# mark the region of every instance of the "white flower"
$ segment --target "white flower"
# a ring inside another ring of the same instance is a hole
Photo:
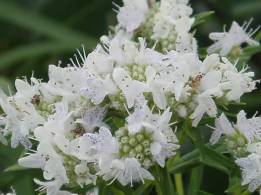
[[[236,162],[241,169],[242,171],[242,185],[247,185],[248,183],[248,188],[250,192],[252,192],[259,188],[260,188],[261,184],[261,144],[259,141],[258,143],[250,144],[247,149],[251,154],[246,157],[237,159]]]
[[[39,125],[44,123],[44,119],[37,113],[34,107],[31,103],[26,101],[26,99],[17,96],[11,97],[10,98],[6,96],[2,90],[0,90],[0,104],[5,114],[6,114],[5,119],[5,128],[12,132],[11,146],[13,147],[17,147],[19,143],[22,143],[26,148],[31,147],[31,144],[27,137],[32,129],[33,129]]]
[[[169,51],[167,55],[167,60],[165,60],[165,64],[166,63],[168,68],[167,68],[161,73],[161,77],[160,79],[164,80],[164,85],[167,91],[172,92],[175,96],[175,100],[179,101],[183,94],[185,88],[189,81],[189,79],[198,73],[201,66],[201,63],[198,58],[194,53],[189,53],[181,54],[177,52],[173,51]]]
[[[87,163],[82,162],[82,163],[75,166],[74,171],[77,175],[77,182],[82,188],[84,185],[88,185],[93,183],[94,185],[96,182],[97,177],[96,175],[92,175],[90,172],[89,167],[88,169]]]
[[[228,136],[233,134],[235,130],[234,129],[231,124],[223,112],[220,117],[215,120],[215,126],[214,130],[210,139],[210,143],[213,144],[217,143],[222,135],[228,135]]]
[[[191,116],[193,120],[193,126],[197,126],[199,122],[205,113],[206,113],[211,117],[215,117],[217,113],[217,107],[214,100],[213,101],[213,97],[221,97],[223,94],[222,89],[221,91],[220,85],[219,87],[222,77],[222,73],[219,71],[210,71],[203,76],[198,87],[198,92],[200,93],[196,98],[197,106]]]
[[[105,125],[103,122],[104,116],[105,118],[106,110],[106,109],[101,107],[97,107],[99,106],[88,109],[85,113],[84,113],[82,118],[75,121],[75,123],[81,124],[81,125],[85,130],[87,132],[93,132],[94,128],[99,127],[101,127]]]
[[[147,0],[123,0],[124,6],[119,8],[119,10],[117,16],[118,21],[120,26],[121,26],[127,30],[129,32],[131,32],[135,30],[145,21],[146,15],[148,13],[149,9],[147,2]]]
[[[118,91],[116,86],[108,74],[105,79],[99,78],[92,76],[87,79],[86,80],[86,85],[82,88],[81,89],[81,93],[84,94],[96,105],[100,104],[104,99],[107,95],[115,94]]]
[[[127,117],[126,120],[128,123],[128,131],[132,134],[139,132],[143,127],[150,129],[152,131],[161,131],[164,129],[169,127],[169,122],[172,114],[173,113],[169,112],[169,108],[164,111],[165,112],[161,114],[163,115],[155,114],[154,115],[145,102],[142,106],[138,106],[136,107],[134,112]]]
[[[48,88],[52,93],[53,94],[57,96],[62,96],[68,100],[72,100],[79,95],[82,88],[86,86],[86,80],[89,76],[89,74],[85,68],[77,67],[64,67],[66,68],[59,67],[52,65],[50,65],[48,70],[49,76]]]
[[[171,128],[167,128],[163,130],[161,131],[163,132],[155,132],[153,136],[154,138],[154,142],[151,144],[150,149],[153,156],[153,157],[160,166],[163,167],[165,166],[165,162],[167,158],[174,156],[176,153],[177,149],[179,149],[178,141],[176,137],[176,136]]]
[[[165,95],[164,89],[166,88],[167,82],[163,79],[165,81],[162,81],[162,79],[158,77],[157,72],[152,66],[148,66],[145,73],[148,87],[149,89],[152,94],[155,105],[157,105],[157,107],[161,109],[165,109],[167,105],[167,101]]]
[[[144,126],[148,126],[149,125],[153,126],[153,124],[151,124],[153,121],[154,119],[154,125],[156,121],[155,118],[150,110],[146,104],[145,102],[140,108],[138,107],[135,108],[134,112],[127,117],[126,120],[128,123],[128,131],[133,134],[139,132]]]
[[[261,140],[261,118],[259,117],[254,116],[251,118],[246,118],[246,114],[244,111],[240,111],[237,116],[237,119],[236,128],[245,135],[246,138],[250,143],[253,142]]]
[[[133,158],[126,158],[122,160],[117,159],[113,160],[109,167],[106,168],[108,169],[102,169],[98,174],[102,175],[104,180],[108,181],[109,180],[113,180],[110,182],[112,182],[117,179],[123,186],[130,184],[132,187],[134,182],[137,182],[142,181],[144,184],[144,179],[153,180],[154,180],[154,178],[151,174],[150,172],[143,168],[141,166],[137,159]]]
[[[148,90],[145,84],[139,81],[135,80],[132,79],[129,75],[127,71],[122,68],[115,68],[113,74],[113,78],[116,83],[120,89],[121,89],[123,94],[126,99],[127,104],[129,108],[133,107],[135,102],[139,104],[143,104],[145,101],[145,97],[144,99],[143,93],[148,91]]]
[[[224,114],[223,114],[218,118],[215,121],[215,126],[214,131],[210,139],[210,143],[213,144],[217,143],[220,138],[222,135],[231,136],[237,132],[235,131],[240,131],[238,132],[244,136],[244,138],[249,142],[247,143],[252,143],[261,140],[261,118],[259,117],[255,117],[255,116],[249,119],[246,118],[246,114],[244,111],[240,111],[237,116],[237,123],[232,125],[228,120]]]
[[[118,153],[119,147],[117,140],[113,137],[109,129],[105,127],[101,127],[99,130],[99,133],[95,134],[96,133],[87,133],[80,137],[72,141],[69,146],[72,154],[74,155],[81,160],[93,161],[98,160],[98,162],[103,164],[109,162],[106,160],[117,157]]]
[[[131,135],[135,136],[138,133],[142,131],[142,130],[151,134],[151,139],[150,150],[153,157],[157,162],[160,166],[165,167],[165,160],[170,157],[175,155],[176,151],[180,146],[177,145],[178,141],[174,133],[170,127],[169,121],[170,121],[172,113],[169,112],[169,108],[164,111],[161,115],[157,114],[153,114],[146,104],[141,107],[136,107],[135,111],[126,119],[128,123],[127,127],[130,137]]]
[[[106,75],[112,72],[113,66],[113,60],[109,58],[108,57],[107,53],[104,51],[101,45],[98,45],[95,50],[88,54],[87,58],[85,59],[83,67],[87,69],[90,74],[99,75]]]
[[[253,91],[255,88],[256,90],[256,85],[257,81],[253,81],[254,73],[255,72],[247,72],[248,68],[249,67],[247,67],[238,72],[239,71],[233,70],[228,70],[224,72],[224,79],[222,84],[221,85],[221,86],[224,91],[228,91],[226,95],[226,98],[230,101],[239,101],[241,96],[246,93]],[[223,61],[229,66],[234,66],[225,58],[223,58]]]
[[[119,145],[117,140],[112,135],[109,129],[102,127],[97,134],[93,134],[89,133],[84,135],[83,137],[79,138],[78,147],[79,152],[80,156],[77,156],[83,159],[87,159],[95,162],[94,158],[97,159],[99,170],[97,174],[101,176],[106,180],[112,180],[111,183],[117,178],[122,185],[126,185],[130,183],[138,181],[143,180],[143,178],[151,179],[152,177],[150,173],[141,167],[140,163],[135,159],[119,159]]]
[[[34,135],[38,141],[47,141],[51,143],[52,143],[56,142],[54,140],[56,135],[60,135],[67,136],[70,132],[71,130],[75,129],[76,125],[74,121],[73,112],[69,112],[68,104],[65,102],[61,102],[56,104],[56,110],[55,114],[50,116],[47,122],[42,126],[37,127],[34,131]]]
[[[191,7],[187,5],[188,3],[188,1],[170,0],[162,0],[161,3],[160,11],[167,17],[167,16],[171,18],[172,19],[177,19],[185,16],[189,16],[191,15],[193,11]]]
[[[24,167],[33,168],[41,168],[43,171],[43,175],[46,180],[56,179],[63,182],[63,183],[67,183],[68,181],[65,168],[63,165],[63,161],[62,159],[48,142],[40,142],[37,148],[37,149],[36,153],[33,153],[28,156],[19,159],[19,164]]]
[[[192,52],[196,52],[197,48],[197,44],[191,33],[189,32],[194,22],[194,18],[188,17],[192,14],[192,10],[190,6],[188,6],[186,1],[182,2],[173,0],[162,0],[160,3],[160,7],[158,11],[155,16],[155,19],[153,29],[153,34],[151,38],[155,40],[160,41],[174,42],[174,47],[170,48],[183,53]],[[165,49],[169,49],[167,45]]]
[[[177,33],[176,44],[176,49],[178,52],[185,53],[191,52],[193,53],[197,53],[197,50],[198,48],[196,39],[193,37],[192,33],[189,33],[191,27],[195,20],[194,18],[185,17],[178,19],[175,23],[175,29]],[[183,33],[186,32],[188,33]]]
[[[38,86],[36,85],[32,86],[27,82],[23,80],[19,79],[16,79],[15,82],[15,87],[17,91],[15,95],[16,97],[23,98],[30,102],[33,97],[33,96],[38,95],[40,95]]]
[[[251,38],[259,29],[259,27],[254,30],[252,28],[248,33],[247,30],[252,21],[251,19],[249,22],[245,22],[242,27],[236,22],[233,22],[228,32],[218,33],[210,33],[209,38],[216,42],[207,49],[208,53],[212,53],[219,52],[221,56],[226,56],[233,48],[237,46],[241,46],[241,44],[246,43],[250,45],[255,46],[259,45],[259,43]]]
[[[195,110],[190,117],[193,121],[192,125],[195,127],[196,127],[205,113],[206,113],[211,117],[215,117],[217,114],[217,107],[214,101],[210,95],[202,95],[197,97],[197,104],[198,104]]]
[[[78,194],[74,194],[66,191],[62,191],[58,190],[62,187],[63,183],[63,181],[59,180],[60,179],[44,182],[43,182],[37,179],[34,179],[34,182],[39,185],[41,186],[36,190],[42,192],[46,192],[47,195],[76,195]]]

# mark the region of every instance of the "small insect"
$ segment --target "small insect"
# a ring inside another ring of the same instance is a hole
[[[72,131],[77,135],[81,136],[85,133],[85,129],[83,127],[79,126],[77,127]]]
[[[39,105],[41,100],[41,99],[40,95],[34,95],[32,98],[31,103],[35,105]]]
[[[192,81],[192,87],[195,88],[199,87],[201,80],[203,77],[203,75],[201,74],[197,75]]]

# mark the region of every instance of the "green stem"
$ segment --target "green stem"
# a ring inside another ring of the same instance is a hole
[[[174,177],[175,177],[175,181],[176,189],[179,195],[184,195],[183,183],[182,178],[182,174],[180,173],[176,173]]]
[[[247,190],[243,192],[242,195],[250,195],[250,192]]]
[[[176,188],[178,195],[184,195],[183,183],[182,179],[182,175],[181,173],[177,173],[174,175]],[[180,156],[178,153],[176,157],[178,160],[180,157]]]

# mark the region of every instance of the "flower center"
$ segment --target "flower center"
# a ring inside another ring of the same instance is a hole
[[[43,99],[40,95],[34,95],[31,101],[32,105],[33,104],[40,115],[46,118],[53,113],[54,107],[55,106],[51,105],[45,101]]]
[[[237,132],[230,136],[225,138],[225,143],[227,146],[229,152],[233,154],[233,155],[237,157],[241,157],[245,156],[247,152],[246,150],[246,146],[248,143],[248,142],[244,135],[243,135],[238,132]]]
[[[127,157],[131,158],[135,158],[145,167],[149,167],[152,165],[153,161],[152,155],[150,149],[150,147],[152,143],[152,134],[144,129],[137,133],[133,134],[129,134],[127,129],[125,128],[121,128],[123,129],[120,129],[115,133],[118,140],[120,144],[120,157],[123,158],[127,158]]]
[[[132,79],[137,80],[142,82],[147,80],[146,79],[145,73],[147,65],[131,64],[130,64],[126,66],[126,69],[129,73]]]

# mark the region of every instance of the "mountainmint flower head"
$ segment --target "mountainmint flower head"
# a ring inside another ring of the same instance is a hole
[[[217,107],[216,103],[218,99],[223,99],[224,103],[231,102],[238,102],[243,94],[254,90],[256,85],[256,81],[253,81],[254,72],[248,72],[246,67],[240,71],[237,70],[236,65],[231,64],[225,57],[221,59],[217,54],[213,54],[206,57],[202,62],[195,53],[181,53],[172,51],[167,54],[165,60],[164,58],[165,69],[157,75],[157,82],[162,84],[164,87],[164,96],[168,104],[178,116],[183,117],[183,118],[189,116],[193,121],[193,126],[197,126],[204,115],[206,114],[211,117],[215,117],[217,114]]]
[[[98,133],[88,133],[72,142],[74,148],[76,148],[74,155],[79,159],[97,163],[97,174],[99,175],[105,180],[111,183],[115,180],[117,180],[123,185],[132,184],[140,181],[144,182],[144,179],[152,180],[154,178],[149,171],[150,166],[157,164],[164,168],[166,159],[175,155],[178,148],[178,141],[173,131],[171,130],[169,122],[172,114],[167,110],[161,114],[154,114],[145,104],[142,106],[137,106],[134,112],[126,118],[126,124],[122,127],[115,131],[115,137],[108,128],[104,127],[100,128]]]
[[[114,108],[123,108],[124,102],[130,108],[134,106],[135,103],[142,104],[145,102],[145,97],[144,93],[152,93],[154,100],[158,107],[162,108],[166,107],[166,103],[158,101],[158,94],[163,93],[162,86],[155,87],[156,83],[151,82],[151,70],[155,74],[158,72],[162,71],[162,65],[163,55],[152,48],[147,48],[144,40],[142,38],[138,44],[131,41],[114,38],[105,45],[106,50],[100,50],[97,55],[97,49],[92,54],[88,55],[84,65],[90,72],[94,72],[87,80],[89,86],[82,88],[82,93],[86,95],[95,104],[99,104],[108,96]],[[95,58],[99,58],[102,56],[110,64],[114,64],[114,68],[107,69],[105,65],[107,72],[102,71],[98,73],[95,67],[101,65],[95,63]],[[88,59],[90,55],[91,59]]]
[[[196,42],[191,33],[189,32],[193,23],[194,23],[194,19],[190,17],[192,10],[187,1],[167,0],[163,0],[159,2],[146,0],[138,1],[129,1],[125,0],[123,7],[117,6],[118,11],[116,10],[117,14],[117,18],[119,22],[119,27],[125,29],[127,33],[131,33],[134,35],[132,37],[134,40],[139,37],[144,37],[147,41],[150,46],[156,45],[156,50],[162,51],[176,49],[181,52],[196,52],[197,46]]]
[[[236,164],[241,168],[242,172],[242,185],[248,185],[248,188],[250,192],[253,192],[258,189],[260,190],[261,184],[261,143],[260,142],[254,143],[248,145],[247,147],[247,151],[251,154],[245,157],[241,158],[240,158],[236,160]]]
[[[149,11],[149,7],[148,2],[147,0],[123,0],[123,7],[118,7],[116,4],[117,9],[119,9],[120,10],[116,10],[117,14],[117,18],[120,26],[124,28],[129,32],[131,32],[137,29],[144,21],[146,17],[146,15]]]
[[[248,119],[246,118],[246,114],[244,111],[240,111],[237,116],[237,123],[233,124],[230,123],[226,116],[225,116],[223,112],[220,117],[215,120],[215,126],[214,131],[210,139],[210,143],[213,144],[217,143],[221,137],[223,135],[225,139],[225,143],[229,151],[236,156],[241,156],[246,153],[246,148],[247,144],[255,143],[261,140],[261,118],[253,116],[252,118]]]
[[[216,42],[207,49],[208,53],[214,53],[219,52],[221,56],[227,56],[234,49],[241,46],[244,42],[251,46],[258,46],[259,42],[251,38],[259,29],[259,27],[258,26],[255,30],[251,28],[248,33],[247,31],[252,21],[252,18],[249,22],[245,22],[241,27],[237,22],[234,21],[231,26],[228,32],[218,33],[219,32],[211,33],[210,32],[209,38],[214,41]]]
[[[235,63],[231,56],[240,51],[243,42],[253,46],[260,44],[251,37],[259,30],[247,30],[251,21],[240,27],[235,21],[228,32],[218,33],[211,33],[210,37],[215,43],[208,48],[208,54],[198,53],[197,42],[191,30],[204,20],[205,13],[192,17],[193,11],[189,4],[189,0],[123,0],[123,7],[114,4],[118,23],[108,35],[103,35],[94,50],[87,54],[83,46],[65,66],[60,62],[56,65],[48,65],[48,81],[39,80],[33,77],[29,78],[15,79],[15,92],[9,92],[9,97],[0,89],[0,103],[3,113],[0,117],[0,142],[8,146],[10,137],[11,147],[24,146],[26,152],[17,160],[20,166],[42,170],[42,179],[35,178],[34,182],[40,187],[36,191],[50,195],[76,195],[71,192],[92,193],[98,194],[108,184],[108,193],[126,193],[127,185],[140,190],[140,185],[145,184],[144,193],[148,194],[147,189],[161,193],[161,183],[171,184],[182,176],[179,164],[185,163],[187,168],[202,165],[202,161],[194,161],[189,158],[198,159],[203,156],[209,157],[208,165],[228,172],[230,177],[237,182],[237,176],[229,160],[219,162],[223,153],[211,145],[218,143],[226,148],[224,159],[233,158],[242,171],[242,185],[247,185],[251,192],[260,188],[261,180],[261,118],[256,116],[247,119],[245,111],[238,112],[236,123],[231,123],[223,112],[219,117],[219,112],[233,104],[239,104],[242,96],[256,89],[257,80],[254,80],[254,73],[243,63],[240,55],[235,56],[240,59]],[[200,129],[209,119],[215,119],[214,130],[210,139],[210,147],[203,139],[195,140],[194,133],[202,137]],[[180,173],[179,177],[172,177],[170,170],[176,169],[176,162]],[[189,151],[186,146],[187,139],[191,139]],[[145,182],[155,178],[156,182]],[[206,156],[208,150],[211,155]]]

